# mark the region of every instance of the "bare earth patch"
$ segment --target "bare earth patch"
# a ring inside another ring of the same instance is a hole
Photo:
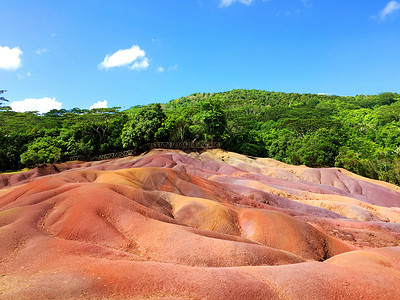
[[[313,169],[302,166],[291,166],[269,159],[252,158],[220,150],[211,150],[201,154],[159,149],[140,156],[96,162],[71,162],[20,173],[0,175],[0,299],[76,299],[80,298],[101,299],[309,299],[400,299],[400,189],[396,186],[366,179],[341,169]]]

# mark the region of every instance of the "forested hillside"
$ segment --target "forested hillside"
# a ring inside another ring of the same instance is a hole
[[[88,110],[77,109],[67,110],[53,110],[43,115],[39,115],[33,112],[19,113],[11,111],[9,107],[2,107],[0,113],[0,170],[4,171],[55,162],[73,155],[84,155],[89,158],[94,155],[137,148],[146,143],[156,141],[196,141],[207,140],[213,143],[220,142],[224,149],[248,155],[274,158],[284,162],[297,165],[302,164],[312,167],[342,167],[361,175],[394,183],[400,185],[400,94],[386,93],[377,95],[346,97],[306,94],[268,92],[256,90],[233,90],[228,92],[212,94],[195,94],[165,103],[133,107],[125,111],[116,108]]]

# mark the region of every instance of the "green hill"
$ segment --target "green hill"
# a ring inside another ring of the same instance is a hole
[[[55,110],[43,115],[31,113],[16,113],[3,108],[0,114],[1,170],[9,170],[42,163],[57,161],[69,155],[84,155],[88,157],[104,153],[140,147],[142,144],[155,141],[198,141],[207,140],[213,143],[219,142],[224,149],[248,155],[270,157],[291,164],[302,164],[312,167],[343,167],[361,175],[394,183],[400,185],[400,94],[384,93],[377,95],[359,95],[352,97],[325,95],[272,92],[256,90],[233,90],[221,93],[198,93],[172,100],[167,103],[133,107],[122,112],[118,108],[93,110]]]

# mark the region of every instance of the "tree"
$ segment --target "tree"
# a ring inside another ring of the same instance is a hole
[[[31,167],[32,166],[38,166],[45,165],[48,163],[53,163],[59,161],[61,154],[61,149],[55,145],[54,140],[50,137],[42,137],[44,138],[39,138],[35,140],[30,144],[28,145],[28,149],[23,153],[21,155],[21,162],[26,165]]]
[[[0,108],[1,106],[2,108],[3,102],[9,102],[9,100],[8,100],[2,96],[0,96]],[[6,90],[0,90],[0,95],[6,92]]]
[[[291,164],[303,164],[312,167],[327,167],[335,165],[335,158],[339,153],[339,149],[340,145],[343,141],[343,137],[340,136],[339,132],[333,129],[329,130],[326,128],[321,128],[314,132],[306,135],[303,138],[294,140],[287,150],[287,155]]]
[[[243,131],[239,132],[231,136],[228,142],[223,145],[227,148],[227,150],[253,156],[263,157],[267,156],[268,151],[267,150],[258,131],[254,130],[247,131],[249,132]]]
[[[378,105],[389,105],[398,100],[400,95],[399,95],[395,93],[386,92],[380,94],[376,97],[376,101]]]
[[[162,125],[166,118],[166,116],[162,109],[160,104],[150,104],[150,105],[139,108],[130,118],[124,127],[121,135],[124,148],[131,148],[129,147],[137,148],[142,145],[146,143],[153,142],[156,137],[156,133]]]
[[[379,124],[382,125],[395,121],[400,121],[400,102],[397,102],[390,105],[385,105],[381,106],[377,112],[377,116]]]
[[[20,157],[19,159],[20,150],[24,145],[24,141],[21,142],[21,138],[17,135],[13,135],[5,134],[1,128],[0,129],[0,171],[3,171],[17,169],[19,168],[19,163]]]
[[[69,110],[54,110],[42,115],[31,112],[22,113],[13,111],[7,106],[0,107],[0,170],[14,170],[23,167],[21,161],[31,165],[42,164],[56,160],[60,151],[66,156],[79,155],[90,157],[97,154],[120,151],[121,147],[130,148],[137,148],[143,144],[155,141],[170,141],[175,142],[186,141],[207,140],[214,143],[222,140],[224,149],[254,156],[268,156],[288,163],[322,167],[334,165],[347,168],[359,174],[399,184],[400,178],[400,94],[386,93],[378,95],[347,97],[308,94],[282,93],[238,89],[221,93],[197,93],[171,101],[166,104],[154,104],[146,106],[136,106],[121,112],[116,109],[85,110],[77,108]],[[1,104],[9,102],[2,97]]]
[[[181,108],[177,108],[172,112],[168,114],[168,116],[156,133],[155,136],[156,139],[162,141],[180,142],[187,141],[195,140],[198,136],[191,131],[191,126],[193,126],[193,118],[194,114],[198,111],[198,107],[185,107]]]
[[[51,119],[61,119],[61,128],[57,140],[66,155],[81,155],[88,156],[115,151],[119,151],[122,147],[121,136],[122,129],[128,118],[124,112],[119,112],[119,108],[115,107],[113,108],[106,108],[87,110],[74,109],[66,112],[56,111],[51,111]]]
[[[220,140],[224,137],[223,136],[226,131],[227,121],[226,115],[222,108],[222,102],[216,96],[205,100],[201,102],[201,109],[199,114],[199,118],[205,130],[206,136],[211,138],[211,145],[214,141],[214,137],[218,137],[216,138]]]

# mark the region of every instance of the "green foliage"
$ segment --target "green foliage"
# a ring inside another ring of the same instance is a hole
[[[382,93],[377,96],[377,100],[376,104],[380,106],[383,105],[389,105],[399,100],[400,99],[400,95],[393,93],[385,92],[387,93]]]
[[[23,153],[21,155],[21,162],[28,167],[45,165],[49,163],[53,163],[59,161],[61,154],[61,149],[55,145],[54,140],[50,137],[45,137],[36,139],[28,145],[28,149]]]
[[[82,155],[87,156],[110,152],[117,151],[122,147],[121,134],[121,130],[127,120],[126,114],[119,112],[119,108],[100,108],[102,109],[84,110],[80,110],[74,109],[74,113],[67,112],[63,115],[64,119],[64,124],[58,136],[59,143],[62,147],[66,155]]]
[[[258,131],[252,130],[248,132],[240,132],[235,135],[230,137],[225,145],[231,151],[248,155],[262,157],[266,156],[267,149]]]
[[[385,105],[380,107],[377,112],[377,116],[378,122],[380,125],[384,125],[392,122],[396,122],[400,121],[400,101],[399,101],[389,105]]]
[[[162,125],[166,118],[166,116],[162,109],[160,104],[152,104],[147,106],[139,108],[129,119],[125,125],[122,132],[122,143],[125,148],[137,148],[141,145],[147,143],[155,141],[156,135],[157,132]]]
[[[0,107],[0,170],[9,170],[41,164],[50,163],[71,155],[84,155],[88,157],[104,153],[121,151],[122,148],[137,149],[143,144],[155,141],[170,141],[174,142],[206,140],[210,142],[221,142],[224,149],[254,156],[269,157],[293,164],[302,164],[313,167],[342,167],[361,175],[400,184],[400,94],[384,93],[377,95],[358,95],[354,97],[344,97],[323,95],[270,92],[255,90],[236,90],[220,93],[197,93],[171,101],[165,104],[152,104],[145,106],[136,106],[121,112],[118,108],[89,110],[76,108],[69,110],[53,110],[41,116],[32,112],[22,113],[14,112],[8,107]]]
[[[170,113],[155,134],[155,138],[160,141],[170,141],[175,142],[190,141],[196,138],[197,134],[194,133],[193,128],[194,125],[193,120],[197,110],[189,108],[179,108]]]
[[[116,108],[92,110],[84,110],[75,108],[71,110],[53,110],[43,115],[39,115],[32,112],[23,113],[13,112],[7,107],[0,110],[0,138],[2,146],[0,151],[1,155],[0,162],[0,170],[15,170],[27,165],[43,164],[43,161],[50,162],[59,158],[57,154],[54,159],[42,152],[38,155],[37,148],[31,146],[30,151],[28,151],[28,145],[34,144],[40,138],[50,139],[54,142],[52,145],[61,150],[62,156],[77,155],[77,154],[89,156],[116,151],[120,151],[122,147],[121,134],[122,129],[127,120],[127,115]],[[21,161],[21,154],[27,151],[23,157]],[[51,148],[56,152],[59,150]]]
[[[312,167],[327,167],[335,165],[335,158],[338,154],[340,145],[343,143],[343,139],[339,136],[335,130],[329,130],[326,128],[320,128],[314,132],[306,134],[304,138],[295,140],[294,142],[290,144],[287,151],[287,155],[291,164],[303,164]]]
[[[222,102],[217,97],[213,97],[202,101],[200,111],[198,117],[204,129],[204,133],[206,134],[206,138],[208,135],[213,143],[214,140],[221,140],[223,137],[226,130],[227,123],[227,119],[225,113],[222,108]]]
[[[251,155],[271,157],[292,164],[303,164],[313,167],[321,167],[334,166],[344,167],[358,174],[395,183],[399,181],[397,173],[400,156],[400,95],[393,93],[383,93],[378,95],[347,97],[291,93],[287,94],[252,90],[233,90],[228,92],[213,94],[195,94],[172,101],[165,105],[166,110],[173,113],[177,108],[196,108],[201,109],[201,104],[208,100],[217,98],[226,117],[226,127],[225,134],[230,136],[225,138],[225,149]],[[200,122],[198,114],[193,117],[194,122],[190,127],[193,133],[202,134],[207,132]]]
[[[19,168],[19,153],[20,155],[19,149],[19,145],[24,143],[24,141],[20,141],[18,136],[14,136],[4,133],[0,128],[0,170],[11,170]]]

